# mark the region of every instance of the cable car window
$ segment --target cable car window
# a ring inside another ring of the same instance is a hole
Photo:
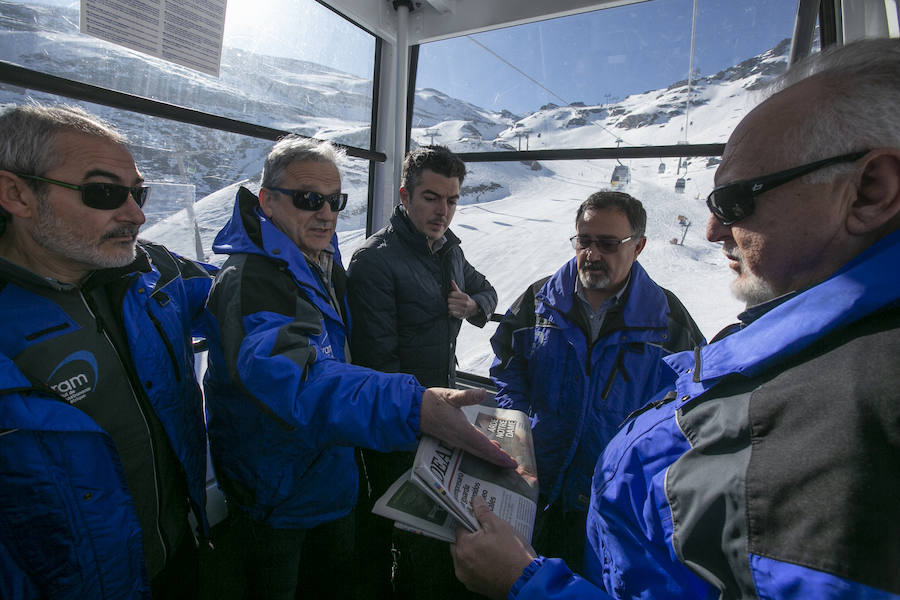
[[[257,194],[263,162],[272,146],[270,141],[123,111],[111,108],[0,84],[0,104],[11,102],[22,103],[27,98],[46,104],[75,104],[108,121],[127,137],[136,165],[153,191],[143,210],[146,220],[140,231],[141,238],[161,243],[172,250],[190,258],[221,264],[226,257],[214,255],[211,250],[213,238],[231,216],[236,191],[241,184]],[[349,194],[347,207],[338,214],[338,236],[346,236],[351,240],[364,238],[369,162],[347,157],[340,166],[343,191]]]
[[[0,60],[65,78],[273,128],[331,140],[363,148],[370,147],[375,38],[313,0],[228,0],[220,76],[214,77],[79,33],[79,3],[68,0],[3,0],[2,5]]]
[[[450,229],[459,237],[467,260],[488,278],[499,294],[497,312],[503,314],[523,291],[536,280],[551,274],[576,255],[568,239],[575,233],[574,221],[578,205],[594,192],[608,188],[611,175],[619,164],[612,160],[582,161],[495,162],[467,163],[468,173],[461,188],[461,197]],[[676,175],[674,167],[659,174],[659,159],[624,160],[631,173],[631,181],[625,191],[641,201],[647,213],[647,244],[638,260],[658,284],[674,292],[691,313],[701,330],[708,338],[733,321],[743,305],[731,296],[729,287],[733,277],[719,246],[704,239],[708,212],[704,199],[712,188],[716,165],[708,166],[706,157],[686,158],[687,173],[685,194],[674,193]],[[493,357],[489,341],[498,324],[489,322],[482,330],[464,323],[456,343],[460,370],[487,376]],[[352,244],[344,244],[341,251],[349,255]]]
[[[752,3],[735,3],[730,0],[697,0],[697,20],[693,20],[693,0],[655,0],[423,44],[420,48],[411,136],[418,143],[441,143],[456,151],[531,150],[615,146],[618,138],[623,146],[670,145],[687,139],[691,143],[725,142],[728,132],[714,123],[721,116],[714,107],[719,94],[736,97],[729,110],[748,110],[759,81],[785,69],[797,4],[795,0],[764,0]]]

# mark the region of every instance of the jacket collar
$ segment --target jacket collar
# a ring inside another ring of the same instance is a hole
[[[417,230],[408,217],[401,205],[397,205],[394,210],[390,220],[391,226],[401,240],[414,250],[420,252],[430,255],[434,254],[428,244],[428,239],[426,235]],[[451,248],[459,245],[461,240],[448,228],[444,234],[445,242],[437,252],[442,254],[446,252]]]
[[[621,293],[617,306],[621,308],[623,321],[626,327],[642,329],[668,327],[668,304],[663,291],[649,276],[638,261],[634,261],[630,271],[628,283]],[[556,272],[539,291],[536,297],[537,301],[556,310],[564,316],[572,312],[575,300],[575,281],[577,277],[577,260],[574,256]]]
[[[900,303],[900,271],[895,267],[900,261],[900,232],[895,232],[870,247],[829,278],[782,301],[741,330],[701,349],[696,357],[692,351],[675,354],[664,359],[680,376],[677,384],[679,396],[685,398],[678,406],[711,388],[728,375],[735,374],[753,377],[799,353],[824,336],[880,310]]]
[[[72,284],[60,282],[54,279],[41,276],[26,268],[0,257],[0,281],[4,280],[40,288],[46,288],[59,291],[72,290],[82,287],[86,288],[95,287],[137,273],[147,273],[152,271],[149,257],[139,242],[136,246],[136,259],[126,266],[91,271],[80,284]]]
[[[254,254],[267,257],[284,264],[297,282],[321,297],[321,302],[317,303],[321,309],[337,320],[342,320],[330,303],[330,295],[324,287],[322,280],[314,274],[305,256],[292,240],[279,229],[262,213],[257,196],[242,186],[237,190],[232,216],[214,240],[213,251],[219,254]],[[336,233],[331,242],[334,265],[341,265]]]

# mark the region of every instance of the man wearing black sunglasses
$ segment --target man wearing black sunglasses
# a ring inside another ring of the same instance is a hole
[[[513,588],[524,598],[570,598],[900,598],[900,526],[895,515],[900,496],[900,134],[900,39],[879,39],[833,47],[791,67],[779,82],[775,93],[743,119],[728,140],[709,205],[708,240],[721,243],[736,278],[733,291],[749,305],[739,321],[697,352],[675,354],[665,360],[678,375],[675,384],[653,399],[612,439],[595,471],[584,581],[560,563],[538,558],[482,508],[476,508],[491,536],[460,535],[457,566],[470,585],[496,598]],[[488,574],[476,561],[494,565],[495,552],[507,567]]]
[[[705,343],[703,337],[690,315],[675,295],[655,284],[637,260],[647,241],[645,235],[646,213],[640,201],[623,192],[603,191],[594,193],[578,207],[575,220],[576,234],[569,238],[576,255],[552,275],[535,282],[511,306],[491,340],[496,357],[490,373],[498,389],[496,399],[501,406],[525,411],[534,417],[533,431],[541,493],[533,543],[541,553],[560,557],[580,568],[585,540],[585,525],[592,472],[598,456],[628,414],[640,407],[642,400],[673,381],[661,357]]]
[[[212,280],[205,268],[172,254],[160,246],[136,240],[144,218],[141,208],[149,193],[122,136],[100,120],[76,108],[32,105],[11,108],[0,117],[0,351],[0,597],[116,598],[195,598],[198,574],[196,536],[209,536],[205,510],[205,445],[200,390],[195,377],[191,332],[202,335],[205,302]],[[193,510],[201,530],[191,531],[188,510]]]
[[[217,478],[228,500],[231,535],[246,578],[246,597],[292,600],[297,593],[310,598],[353,598],[356,579],[353,568],[354,516],[358,484],[354,445],[385,451],[414,449],[419,433],[426,432],[466,448],[500,465],[511,466],[514,462],[468,423],[458,406],[482,401],[484,390],[425,389],[411,375],[382,373],[350,363],[349,314],[346,299],[347,280],[334,233],[338,215],[347,202],[338,168],[339,152],[332,144],[291,135],[277,142],[264,162],[259,198],[243,187],[238,191],[232,218],[218,234],[212,249],[230,255],[218,274],[207,304],[216,324],[209,337],[210,353],[205,381],[210,445]]]

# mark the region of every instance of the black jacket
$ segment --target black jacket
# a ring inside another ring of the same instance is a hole
[[[448,315],[447,299],[452,280],[479,305],[479,312],[467,320],[474,325],[483,327],[496,307],[498,295],[487,279],[466,261],[458,238],[448,229],[445,234],[446,242],[437,252],[431,252],[426,236],[417,231],[398,205],[389,225],[373,235],[353,254],[348,271],[348,295],[352,320],[351,353],[354,363],[388,372],[412,373],[423,386],[452,386],[455,378],[455,343],[462,321]]]

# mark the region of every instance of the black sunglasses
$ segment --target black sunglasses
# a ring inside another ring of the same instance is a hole
[[[333,212],[338,212],[344,209],[347,203],[348,198],[348,194],[344,193],[336,193],[327,195],[316,192],[310,191],[297,190],[266,186],[267,189],[281,193],[290,196],[295,207],[302,210],[318,211],[327,201]]]
[[[29,174],[13,173],[19,177],[51,184],[81,192],[81,200],[88,207],[100,210],[113,210],[118,208],[126,202],[129,196],[133,197],[138,206],[142,208],[149,198],[150,188],[145,186],[137,186],[133,187],[103,182],[91,182],[78,185]]]
[[[602,254],[611,254],[616,253],[623,244],[633,239],[633,235],[620,240],[613,238],[593,238],[583,235],[575,235],[570,238],[570,242],[575,250],[580,251],[590,248],[593,244]]]
[[[706,202],[710,211],[723,226],[729,226],[753,214],[755,205],[755,197],[778,186],[830,165],[857,160],[870,151],[865,150],[821,160],[753,179],[749,179],[731,183],[716,187],[709,195]]]

